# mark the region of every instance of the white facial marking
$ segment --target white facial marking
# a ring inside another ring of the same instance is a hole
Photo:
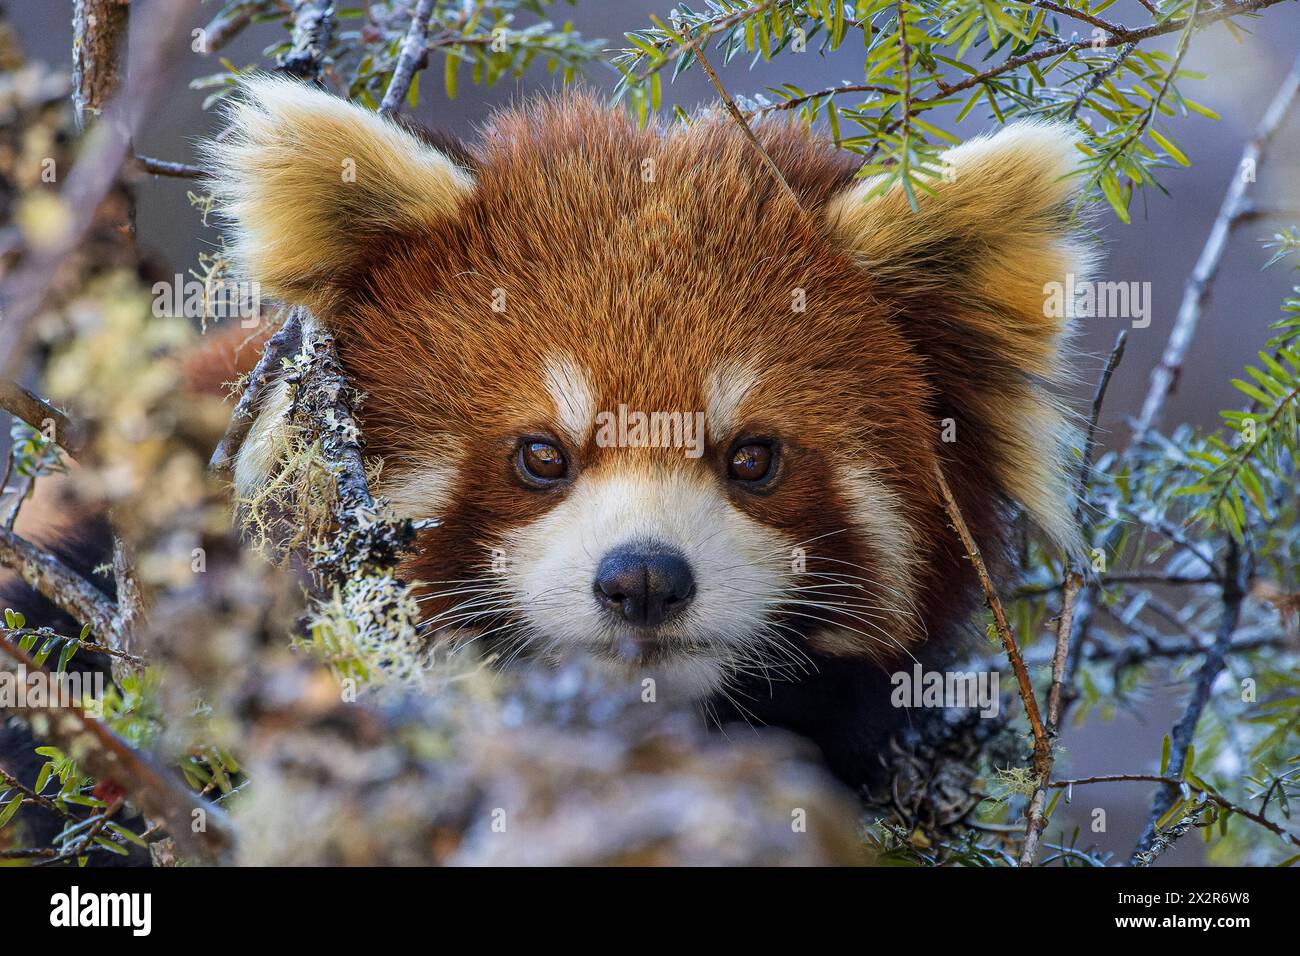
[[[897,629],[902,634],[913,633],[920,623],[913,606],[916,589],[914,574],[919,554],[911,526],[907,518],[901,496],[890,488],[864,463],[848,466],[838,466],[836,471],[838,482],[850,505],[850,518],[866,536],[879,569],[879,601],[903,626]]]
[[[759,376],[756,370],[748,364],[730,363],[712,371],[705,385],[706,414],[710,436],[717,442],[727,441],[739,424],[739,409],[748,392],[757,384]]]
[[[391,477],[382,476],[375,490],[376,496],[384,499],[396,516],[415,520],[440,517],[452,502],[452,494],[458,471],[459,450],[449,446],[445,454],[440,454],[437,461],[427,460],[418,462],[409,470]]]
[[[665,692],[697,697],[717,689],[737,666],[793,667],[788,650],[783,652],[766,623],[771,606],[788,584],[789,545],[783,535],[739,512],[707,476],[678,471],[629,469],[584,474],[554,510],[501,540],[504,553],[503,581],[536,636],[536,647],[554,652],[585,651],[613,661],[623,630],[596,601],[593,586],[599,561],[612,549],[638,541],[652,541],[677,549],[690,564],[696,585],[695,597],[682,613],[662,626],[666,645],[691,649],[661,664],[637,665],[630,671],[639,677],[653,676]]]
[[[568,355],[551,355],[545,362],[545,385],[555,405],[555,419],[559,428],[576,448],[585,445],[590,434],[595,416],[595,399],[586,373],[573,357]]]

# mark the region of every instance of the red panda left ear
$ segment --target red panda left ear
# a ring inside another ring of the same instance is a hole
[[[453,215],[474,187],[470,172],[405,128],[366,109],[299,82],[263,74],[242,81],[240,94],[226,110],[231,132],[225,139],[205,144],[219,211],[233,223],[234,257],[245,278],[260,283],[265,294],[325,311],[364,259],[373,238],[405,232]]]
[[[845,190],[827,205],[827,222],[833,236],[850,247],[860,267],[872,278],[876,297],[890,306],[904,335],[925,356],[939,400],[938,414],[955,419],[957,447],[947,457],[964,453],[989,472],[1007,497],[1020,503],[1059,546],[1076,553],[1081,542],[1073,515],[1073,430],[1053,391],[1066,379],[1061,350],[1067,322],[1045,303],[1050,284],[1086,280],[1092,256],[1077,236],[1072,214],[1077,192],[1078,136],[1067,126],[1022,121],[945,153],[947,175],[933,183],[934,195],[917,190],[917,211],[897,185],[873,197],[879,180],[865,180]]]

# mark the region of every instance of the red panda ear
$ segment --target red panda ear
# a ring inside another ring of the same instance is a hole
[[[243,81],[241,94],[228,109],[229,136],[205,145],[220,211],[233,223],[234,259],[246,278],[261,283],[263,293],[321,310],[334,298],[347,276],[362,260],[371,238],[410,230],[454,214],[473,187],[471,173],[403,127],[368,110],[304,84],[264,74]]]
[[[1073,516],[1072,456],[1068,453],[1075,434],[1050,388],[1064,380],[1061,348],[1067,322],[1045,307],[1047,284],[1086,279],[1091,256],[1074,234],[1071,217],[1078,187],[1076,135],[1068,127],[1023,121],[948,151],[946,175],[933,183],[934,195],[918,191],[915,213],[898,185],[872,197],[877,181],[865,180],[844,191],[827,206],[828,223],[833,233],[852,249],[861,267],[873,278],[877,296],[896,310],[903,333],[927,358],[944,415],[956,420],[958,452],[974,450],[1008,497],[1021,503],[1055,542],[1075,553],[1080,540]]]

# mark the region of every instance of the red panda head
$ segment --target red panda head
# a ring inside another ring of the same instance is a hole
[[[366,110],[286,80],[256,78],[232,112],[234,139],[211,147],[219,199],[234,222],[238,260],[267,293],[307,305],[336,335],[341,361],[365,397],[361,420],[369,451],[385,462],[377,491],[402,515],[442,518],[401,570],[421,587],[431,630],[500,637],[508,647],[556,657],[579,651],[700,694],[748,672],[793,677],[825,656],[894,658],[968,609],[972,580],[933,479],[940,461],[977,540],[991,553],[1002,545],[1009,509],[1019,504],[1058,545],[1075,547],[1065,453],[1069,430],[1048,390],[1059,377],[1061,320],[1044,316],[1043,284],[1083,271],[1085,257],[1069,236],[1075,142],[1058,127],[1023,122],[949,152],[950,173],[912,210],[901,192],[854,179],[854,163],[793,125],[759,125],[759,139],[799,200],[792,200],[729,118],[644,130],[581,95],[498,114],[475,150],[431,142]],[[237,484],[263,481],[285,394],[272,392],[237,464]]]

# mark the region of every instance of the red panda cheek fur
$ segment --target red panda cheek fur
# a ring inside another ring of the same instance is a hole
[[[361,418],[370,453],[385,459],[381,486],[408,513],[443,517],[402,569],[413,581],[442,582],[489,578],[500,542],[559,513],[591,483],[664,473],[684,488],[709,489],[736,528],[760,528],[787,580],[811,589],[855,582],[864,590],[853,613],[824,608],[788,624],[820,663],[818,677],[793,682],[758,715],[812,734],[845,774],[861,760],[839,730],[881,693],[879,663],[942,646],[962,630],[977,593],[969,564],[948,522],[933,474],[941,464],[973,534],[996,566],[1018,504],[1062,547],[1077,550],[1067,475],[1068,417],[1051,396],[1062,375],[1062,323],[1042,314],[1042,284],[1085,272],[1088,258],[1071,237],[1073,139],[1056,127],[1024,123],[949,153],[956,173],[910,211],[900,191],[854,180],[854,162],[793,125],[761,124],[758,138],[799,200],[793,204],[730,119],[705,117],[690,127],[641,128],[579,93],[508,110],[492,119],[478,148],[446,151],[322,93],[259,80],[250,86],[245,138],[218,162],[217,192],[234,220],[243,267],[277,293],[311,306],[336,335],[342,363],[366,398]],[[698,460],[684,461],[678,451],[599,447],[572,410],[712,411],[726,375],[729,410]],[[573,485],[540,491],[519,484],[511,462],[519,439],[532,434],[559,442],[576,470]],[[725,461],[735,439],[776,438],[781,473],[770,489],[758,494],[726,480]],[[357,193],[336,182],[338,163],[359,155]],[[455,612],[455,598],[427,602],[431,614]],[[956,442],[940,440],[945,424],[956,426]]]

